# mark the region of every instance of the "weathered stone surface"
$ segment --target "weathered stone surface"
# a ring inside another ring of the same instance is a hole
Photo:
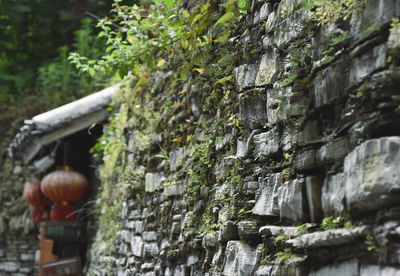
[[[143,221],[139,220],[135,220],[137,221],[132,221],[128,223],[127,227],[134,230],[132,231],[137,234],[139,234],[143,232],[144,230],[144,225]]]
[[[162,187],[162,183],[165,181],[165,177],[163,173],[146,173],[145,178],[145,191],[148,192],[153,192],[161,188]]]
[[[355,60],[355,61],[351,63],[351,66],[349,74],[349,78],[350,82],[349,85],[352,86],[359,84],[363,79],[370,75],[375,71],[379,69],[384,67],[386,63],[386,55],[387,49],[385,44],[375,47]]]
[[[247,195],[255,195],[255,194],[259,189],[260,183],[257,181],[248,181],[243,184],[243,192]]]
[[[138,256],[136,257],[141,257],[142,255],[144,244],[142,238],[138,236],[133,236],[131,240],[131,248],[133,255]]]
[[[32,253],[30,254],[26,253],[22,253],[20,256],[20,260],[23,261],[34,261],[34,254]]]
[[[354,36],[354,40],[358,40],[363,39],[372,33],[371,29],[372,30],[377,29],[381,26],[390,22],[393,17],[400,16],[400,3],[396,0],[376,0],[372,1],[367,1],[367,4],[362,13],[353,13],[351,20],[351,32]]]
[[[253,139],[254,145],[254,154],[255,158],[260,159],[264,159],[278,152],[280,144],[280,134],[278,128],[274,128],[266,132],[260,134],[254,135]]]
[[[317,138],[320,134],[320,127],[318,121],[314,120],[313,121],[309,121],[305,124],[304,129],[299,132],[298,141],[299,144],[303,144],[311,141]]]
[[[202,240],[202,245],[204,248],[208,248],[210,247],[214,248],[217,247],[218,243],[218,232],[214,232],[216,233],[210,233],[205,235]]]
[[[269,237],[274,236],[272,237],[280,236],[297,237],[299,234],[297,230],[296,231],[297,227],[285,226],[280,226],[269,225],[261,227],[260,226],[259,233],[262,236]]]
[[[400,137],[384,137],[384,138],[368,140],[359,146],[354,150],[345,158],[344,167],[344,172],[346,177],[345,184],[347,207],[348,211],[356,211],[375,210],[398,202],[400,198],[397,192],[400,190],[400,171],[398,167],[400,163]]]
[[[182,148],[179,149],[171,152],[170,151],[169,157],[170,171],[174,172],[175,171],[183,164],[185,154],[185,150]]]
[[[255,273],[260,256],[260,254],[255,246],[251,246],[243,243],[239,241],[229,241],[227,244],[224,263],[223,275],[227,276],[236,275],[251,275]]]
[[[278,192],[279,188],[282,184],[283,181],[282,174],[278,173],[269,176],[264,179],[259,179],[259,189],[256,195],[256,203],[253,209],[253,213],[257,215],[266,216],[278,216],[279,214]]]
[[[390,31],[389,37],[387,43],[387,47],[391,50],[395,50],[399,48],[400,46],[400,25],[396,24],[392,24]]]
[[[258,276],[289,276],[306,275],[304,270],[302,264],[305,258],[299,257],[295,258],[293,258],[284,262],[276,262],[270,263],[267,265],[260,266],[258,270],[256,271],[255,275]]]
[[[273,266],[267,265],[263,265],[259,267],[255,273],[255,276],[271,276],[271,274],[273,270]]]
[[[276,80],[281,62],[280,59],[279,52],[275,51],[273,52],[269,52],[262,56],[258,71],[256,76],[255,83],[256,86],[261,86],[269,84]]]
[[[307,216],[305,208],[306,204],[304,181],[304,179],[296,179],[289,181],[285,182],[282,186],[279,187],[278,195],[278,199],[280,214],[280,218],[285,221],[296,222],[301,222],[305,220]]]
[[[363,276],[368,276],[372,275],[377,276],[400,276],[400,269],[393,267],[384,266],[370,265],[361,265],[360,274],[358,275]]]
[[[295,40],[305,36],[306,35],[307,25],[306,21],[310,18],[310,11],[298,11],[290,14],[287,18],[282,20],[279,18],[275,24],[279,24],[279,28],[275,28],[272,38],[273,43],[280,49],[290,46],[290,43]],[[284,5],[280,5],[280,7],[285,7],[285,11],[284,12],[280,9],[278,9],[278,13],[287,13],[287,9]]]
[[[164,195],[168,196],[179,195],[183,194],[185,189],[184,183],[179,181],[179,182],[177,181],[169,185],[164,186]]]
[[[337,246],[354,242],[365,237],[366,234],[370,232],[369,227],[365,226],[361,226],[350,229],[337,229],[325,231],[321,231],[307,234],[305,234],[295,239],[289,240],[285,243],[292,246],[306,248],[312,248],[328,246]]]
[[[342,137],[340,138],[339,138],[329,142],[323,146],[318,150],[316,155],[317,159],[317,162],[324,163],[333,163],[342,159],[347,155],[350,150],[350,145],[347,137]]]
[[[237,139],[236,150],[236,155],[234,155],[238,158],[241,158],[246,156],[248,152],[248,140],[244,139],[242,139],[241,137]]]
[[[143,253],[144,257],[156,257],[159,253],[159,248],[157,244],[158,243],[151,242],[153,243],[145,243],[143,249]]]
[[[157,232],[153,231],[145,231],[147,232],[143,232],[142,235],[143,240],[147,242],[150,241],[156,241],[157,239]]]
[[[309,176],[307,177],[306,178],[306,192],[307,196],[308,208],[310,215],[311,222],[316,222],[323,218],[323,212],[321,200],[321,196],[322,192],[321,193],[323,181],[321,177],[315,176]]]
[[[294,160],[294,166],[296,170],[302,172],[302,171],[306,171],[318,167],[316,158],[316,154],[315,150],[309,150],[307,151],[301,152],[295,155]]]
[[[177,266],[176,266],[173,274],[171,275],[181,276],[185,276],[185,270],[186,266],[184,265],[179,265]]]
[[[232,240],[238,240],[239,238],[237,226],[234,222],[230,221],[225,222],[220,229],[218,239],[219,242],[226,242]]]
[[[325,178],[324,183],[322,187],[322,193],[321,197],[322,205],[322,209],[325,216],[337,215],[342,213],[344,210],[345,188],[345,181],[342,173],[334,175],[329,175]]]
[[[272,11],[268,16],[268,17],[265,24],[265,31],[267,34],[272,32],[275,26],[275,24],[277,17],[277,11]],[[268,40],[268,37],[265,37],[263,40],[263,47],[266,49],[270,49],[271,45],[268,41],[264,42],[266,40]]]
[[[398,94],[398,88],[400,85],[400,70],[396,69],[388,69],[390,70],[385,70],[372,75],[368,80],[363,86],[364,94],[369,94],[373,100],[386,98],[395,94]],[[400,33],[399,36],[400,38]]]
[[[11,272],[17,272],[20,266],[20,263],[18,262],[4,261],[6,262],[0,263],[0,271]]]
[[[314,104],[317,108],[331,103],[335,100],[343,96],[344,91],[347,86],[348,80],[348,65],[346,60],[341,60],[333,65],[328,67],[319,73],[317,77],[313,81],[312,89],[314,98]]]
[[[239,118],[243,120],[246,126],[252,129],[262,127],[266,124],[267,120],[267,95],[265,89],[254,89],[244,93],[239,96]]]
[[[242,65],[238,66],[240,67],[235,68],[233,73],[235,77],[236,82],[239,88],[241,89],[254,87],[258,69],[259,64],[246,64]]]
[[[122,230],[119,232],[119,236],[121,240],[127,243],[129,243],[131,239],[132,235],[131,235],[130,231],[126,230]]]
[[[195,255],[194,254],[190,255],[189,254],[189,258],[188,256],[186,263],[186,266],[191,266],[199,262],[200,260],[200,259],[199,255]]]
[[[126,256],[131,255],[131,252],[129,244],[125,243],[121,243],[123,244],[120,244],[118,252],[122,255]]]
[[[272,12],[273,8],[271,3],[264,3],[260,9],[258,21],[255,21],[254,24],[256,24],[267,19],[269,14]]]
[[[357,260],[351,260],[349,261],[340,263],[335,265],[324,267],[318,270],[319,271],[314,271],[309,274],[309,276],[334,276],[341,275],[358,276],[359,274],[359,265]],[[375,274],[369,274],[372,275],[377,275]]]
[[[259,228],[258,224],[254,221],[242,221],[238,223],[238,231],[240,239],[247,240],[258,240],[259,238]]]
[[[271,89],[267,91],[267,107],[268,123],[275,124],[281,121],[283,121],[295,116],[299,116],[303,114],[307,111],[307,99],[303,96],[301,92],[294,91],[292,87],[284,87],[278,88]]]
[[[21,267],[20,269],[19,267],[19,272],[22,273],[24,273],[30,275],[33,273],[34,269],[33,267]]]
[[[281,141],[282,146],[282,150],[285,152],[292,151],[294,148],[296,144],[298,137],[298,130],[300,126],[300,124],[296,122],[288,122],[283,130],[282,135],[282,143]]]

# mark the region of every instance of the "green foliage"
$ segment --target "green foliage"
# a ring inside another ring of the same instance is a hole
[[[370,234],[367,234],[366,237],[365,243],[367,247],[367,250],[370,251],[375,251],[377,250],[377,246],[374,236]]]
[[[341,19],[345,20],[349,18],[353,12],[358,12],[362,10],[365,6],[367,0],[303,0],[303,10],[311,10],[312,14],[316,20],[318,25],[323,25],[331,23]]]
[[[330,230],[339,228],[343,226],[344,222],[344,218],[339,216],[337,217],[326,217],[322,220],[321,227],[324,230]]]
[[[0,103],[17,103],[29,94],[36,93],[36,85],[38,74],[38,68],[51,62],[55,57],[59,55],[59,49],[64,46],[69,45],[73,42],[73,33],[77,28],[86,10],[90,10],[97,14],[102,15],[109,4],[111,0],[101,1],[89,1],[85,0],[79,1],[68,0],[64,1],[40,0],[10,0],[0,2]]]
[[[286,248],[276,253],[275,254],[275,259],[280,262],[286,262],[290,260],[298,257],[297,255],[292,252],[290,248]]]
[[[164,185],[171,185],[176,181],[185,182],[185,196],[189,205],[197,203],[200,198],[206,201],[212,200],[209,192],[216,182],[214,171],[217,163],[216,153],[216,144],[222,142],[224,134],[235,128],[240,130],[241,121],[232,115],[233,105],[231,100],[234,89],[231,75],[235,64],[232,55],[233,47],[231,38],[236,36],[242,26],[236,25],[247,8],[247,2],[242,0],[218,1],[197,1],[185,6],[180,0],[154,0],[139,5],[125,6],[118,1],[114,2],[111,17],[100,20],[97,26],[101,29],[98,36],[106,42],[105,55],[95,59],[76,53],[70,54],[69,58],[81,72],[92,74],[117,74],[124,79],[124,86],[117,100],[120,105],[115,106],[116,115],[105,130],[105,134],[96,145],[96,149],[104,150],[104,165],[101,171],[103,186],[97,209],[105,211],[98,215],[102,228],[105,222],[119,224],[117,209],[109,209],[108,205],[121,192],[119,185],[129,177],[126,168],[130,166],[157,167],[166,170],[170,169],[169,152],[185,147],[185,158],[179,165],[180,169],[172,172]],[[216,228],[215,217],[212,212],[213,204],[209,204],[193,217],[187,232],[202,234],[208,233]],[[241,176],[237,169],[241,162],[232,162],[223,178],[231,183],[241,182]],[[192,113],[190,100],[194,94],[201,96],[200,105],[202,113],[199,118]],[[131,152],[127,149],[124,141],[126,132],[135,136],[135,150]],[[134,156],[132,165],[124,162],[127,151]],[[225,145],[219,152],[231,155],[230,145]],[[108,239],[111,234],[104,230],[98,234]],[[113,217],[102,219],[103,213],[114,213]],[[143,177],[138,177],[132,185],[140,186],[136,182],[144,181]],[[160,134],[161,140],[154,140],[154,133]],[[219,43],[217,51],[214,43]],[[231,203],[232,210],[236,207]]]
[[[225,13],[221,16],[217,15],[217,5],[202,1],[190,11],[180,8],[180,1],[155,1],[144,7],[135,5],[129,6],[120,5],[118,1],[114,3],[112,11],[113,17],[100,20],[97,25],[101,30],[98,37],[105,37],[107,42],[106,54],[99,59],[91,59],[78,53],[71,53],[70,60],[82,71],[86,71],[92,74],[96,72],[118,72],[122,79],[130,72],[137,74],[140,69],[139,67],[143,65],[152,70],[165,67],[173,62],[173,56],[167,53],[173,50],[175,58],[177,54],[184,62],[180,69],[181,78],[188,74],[190,69],[195,70],[202,74],[204,73],[203,63],[198,62],[200,52],[208,48],[213,41],[224,42],[229,36],[229,30],[219,35],[220,27],[239,20],[235,13],[241,13],[246,7],[244,0],[232,0],[219,5],[225,9]],[[215,28],[214,35],[209,35],[207,32],[209,28]],[[118,30],[114,27],[118,23]]]
[[[297,229],[295,229],[297,233],[302,234],[306,233],[307,229],[307,225],[306,223],[301,225],[300,225],[295,228]]]
[[[84,74],[80,74],[77,69],[68,62],[68,54],[70,50],[68,46],[59,47],[59,56],[48,63],[39,68],[38,84],[38,90],[46,99],[47,108],[53,108],[94,92],[105,84],[103,81],[109,79],[99,73],[97,76],[88,76]],[[75,51],[94,58],[99,57],[104,49],[104,45],[98,41],[96,36],[91,32],[94,25],[93,19],[85,18],[82,22],[81,28],[75,31],[75,42],[72,47]]]

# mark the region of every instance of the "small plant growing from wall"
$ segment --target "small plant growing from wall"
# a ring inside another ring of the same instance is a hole
[[[365,6],[368,0],[304,0],[302,4],[304,10],[311,10],[314,17],[318,25],[325,25],[336,21],[340,19],[344,19],[345,20],[349,18],[353,12],[361,11]]]

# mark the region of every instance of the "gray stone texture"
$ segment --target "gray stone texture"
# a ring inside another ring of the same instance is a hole
[[[340,263],[335,265],[323,267],[317,271],[314,271],[309,274],[309,276],[334,276],[341,275],[358,276],[359,274],[359,265],[357,260],[351,260],[349,261]],[[374,275],[376,274],[370,274],[372,275],[370,276]]]
[[[105,255],[106,241],[94,241],[88,275],[110,275],[271,276],[331,276],[335,275],[374,276],[399,275],[400,259],[400,216],[396,210],[400,197],[400,139],[399,116],[394,110],[400,103],[400,76],[398,50],[398,26],[391,29],[391,18],[400,15],[400,0],[369,0],[365,10],[353,13],[348,19],[317,26],[303,0],[253,0],[248,2],[248,12],[239,23],[243,32],[231,36],[225,43],[211,43],[217,57],[220,49],[232,51],[232,81],[212,87],[207,79],[213,76],[214,60],[203,74],[195,72],[180,80],[177,88],[191,90],[186,94],[177,92],[172,101],[181,102],[188,107],[162,113],[153,140],[169,150],[169,160],[150,159],[158,150],[154,143],[145,142],[138,145],[130,138],[127,170],[131,170],[143,180],[144,190],[130,191],[128,181],[123,195],[122,226],[111,253]],[[32,263],[28,257],[3,246],[0,242],[0,269],[7,261],[9,266]],[[354,227],[321,231],[321,219],[331,216],[352,220]],[[205,164],[193,154],[200,143],[210,144],[210,164]],[[206,110],[206,103],[223,89],[226,93],[222,104],[216,103],[215,110]],[[170,143],[170,134],[176,130],[176,122],[185,131],[183,143]],[[187,180],[199,168],[204,177],[198,185],[189,186]],[[221,25],[209,29],[207,35],[218,38]],[[151,105],[162,93],[148,89],[153,97],[146,99]],[[184,1],[181,5],[190,12],[196,1]],[[157,83],[159,87],[169,88],[174,79]],[[289,76],[297,76],[290,84],[281,81]],[[139,133],[137,129],[127,126],[127,133]],[[351,35],[337,44],[338,35]],[[0,216],[0,230],[7,226]],[[174,180],[170,186],[165,184],[166,179]],[[22,253],[31,255],[29,248]],[[16,179],[23,177],[22,171]],[[21,269],[11,273],[22,273]]]
[[[238,223],[238,233],[241,240],[257,240],[259,237],[259,227],[257,222],[253,221],[242,221]]]
[[[305,171],[312,169],[313,169],[319,166],[317,163],[316,153],[315,150],[308,150],[299,153],[295,155],[294,160],[294,167],[296,170],[300,172]]]
[[[375,210],[398,202],[399,198],[397,194],[400,188],[400,172],[398,165],[400,162],[400,137],[384,137],[384,138],[368,140],[353,150],[345,159],[344,165],[346,198],[347,204],[347,210],[351,212],[371,210]]]
[[[267,95],[265,89],[254,89],[244,93],[239,96],[239,118],[243,120],[246,126],[252,129],[262,127],[266,124],[267,120]]]
[[[257,215],[264,216],[279,216],[279,209],[278,194],[279,188],[283,182],[282,174],[278,173],[269,176],[264,179],[261,179],[258,181],[259,185],[259,189],[256,194],[256,203],[253,209],[253,213]]]
[[[339,161],[345,157],[350,150],[350,145],[347,137],[341,137],[329,142],[323,146],[318,150],[316,155],[318,164],[319,163],[334,163],[337,161]]]
[[[322,209],[325,216],[339,215],[344,211],[345,187],[345,183],[343,174],[338,174],[334,175],[329,175],[325,177],[324,183],[322,187],[322,196],[321,194]]]
[[[238,275],[250,275],[254,274],[257,267],[259,261],[260,255],[256,247],[245,244],[239,241],[230,241],[227,243],[225,255],[223,274],[221,274],[225,276]]]
[[[312,84],[312,91],[314,98],[314,104],[316,108],[329,104],[343,96],[345,89],[348,84],[348,77],[347,77],[349,73],[348,62],[347,60],[340,60],[340,61],[327,68],[320,72]]]
[[[371,29],[379,29],[379,27],[390,22],[393,17],[400,16],[400,2],[397,0],[376,0],[372,1],[367,1],[366,7],[362,13],[353,13],[351,20],[351,33],[355,36],[353,40],[360,40],[366,37],[371,34]]]
[[[306,201],[305,192],[304,179],[295,179],[297,180],[288,181],[279,187],[278,196],[278,200],[280,215],[281,220],[290,222],[294,223],[303,222],[307,218],[306,207]]]
[[[287,120],[292,117],[296,116],[300,116],[304,114],[307,110],[307,106],[308,102],[307,100],[300,91],[294,91],[292,87],[288,87],[278,88],[271,89],[267,91],[267,110],[268,122],[271,124],[275,124],[279,122]]]
[[[347,229],[338,229],[316,232],[303,235],[297,238],[292,240],[288,240],[286,243],[289,245],[296,247],[311,248],[315,248],[329,246],[339,246],[345,244],[351,243],[358,240],[362,240],[369,232],[370,234],[370,228],[366,226],[360,226],[355,228]]]
[[[310,176],[306,177],[306,190],[308,206],[308,209],[310,213],[310,218],[311,222],[316,222],[320,221],[323,217],[323,212],[321,199],[322,191],[321,193],[322,185],[322,178],[317,176]]]
[[[280,236],[295,237],[299,235],[299,231],[298,233],[297,228],[298,227],[284,226],[266,225],[268,226],[264,226],[260,227],[259,232],[260,235],[266,237],[275,237]]]
[[[264,159],[278,152],[280,145],[280,134],[278,128],[274,128],[266,132],[255,135],[254,135],[253,139],[254,147],[254,154],[255,158],[260,159]]]
[[[153,192],[161,188],[162,188],[162,184],[165,179],[164,174],[162,173],[146,173],[145,178],[145,191],[148,192]]]
[[[358,58],[353,62],[351,64],[349,75],[349,85],[352,86],[359,84],[361,81],[370,75],[375,71],[385,66],[386,62],[387,54],[386,56],[387,49],[385,44],[376,46]]]
[[[275,52],[269,52],[262,56],[256,77],[255,81],[255,85],[258,86],[263,86],[271,83],[276,80],[277,76],[278,76],[279,68],[281,64],[280,56],[278,51],[273,51]]]

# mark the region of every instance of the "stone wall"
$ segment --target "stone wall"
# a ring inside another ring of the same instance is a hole
[[[38,244],[38,240],[36,236],[28,236],[28,237],[16,239],[11,239],[0,242],[0,275],[5,276],[7,275],[20,276],[34,275],[37,271],[37,267],[35,264],[35,254],[37,254]]]
[[[31,220],[31,215],[28,204],[24,200],[22,196],[25,183],[34,180],[35,168],[31,166],[24,166],[17,161],[13,162],[10,158],[6,158],[4,154],[0,164],[1,168],[0,173],[0,181],[1,179],[0,191],[0,275],[14,275],[18,276],[33,275],[37,270],[35,259],[35,253],[39,248],[38,231],[36,231],[34,223]]]
[[[111,252],[105,251],[105,241],[97,240],[92,244],[89,275],[298,275],[400,275],[400,167],[400,117],[396,109],[400,103],[400,78],[398,49],[400,41],[398,25],[391,25],[392,18],[400,16],[400,0],[370,0],[361,12],[355,11],[350,18],[321,26],[311,20],[311,11],[303,8],[301,0],[253,0],[250,13],[246,19],[247,28],[236,41],[241,63],[234,69],[235,93],[226,101],[235,105],[234,114],[241,124],[240,129],[228,127],[212,153],[216,161],[211,173],[205,177],[207,184],[189,187],[187,178],[180,177],[182,172],[201,161],[190,147],[178,147],[165,153],[165,160],[153,157],[159,152],[153,146],[163,142],[160,133],[150,133],[145,138],[155,142],[146,144],[133,127],[127,131],[126,169],[133,174],[132,178],[124,178],[120,229]],[[197,96],[189,93],[187,101],[196,120],[206,120],[208,115]],[[166,119],[165,128],[186,122],[179,120],[180,113]],[[204,129],[197,127],[192,138],[204,142]],[[133,188],[132,179],[138,179],[142,184]]]

